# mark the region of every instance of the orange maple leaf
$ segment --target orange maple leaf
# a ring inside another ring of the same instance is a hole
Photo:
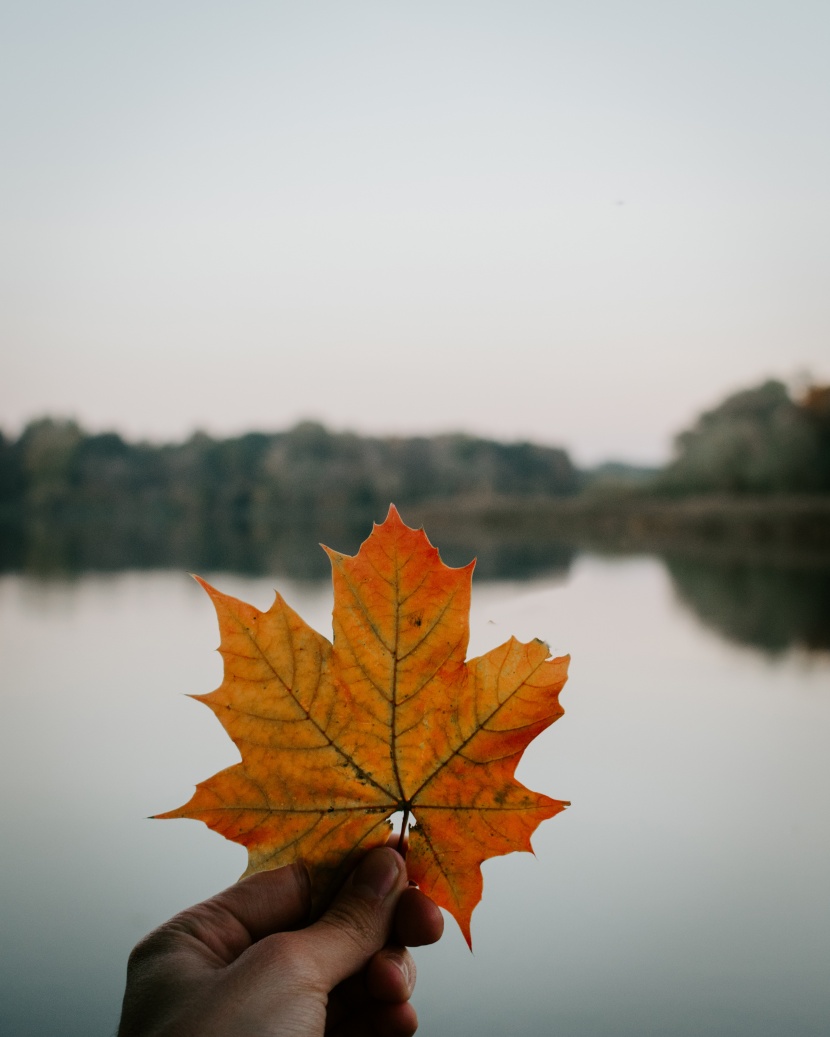
[[[564,713],[557,698],[567,678],[568,656],[552,659],[544,642],[519,643],[516,639],[466,663],[472,563],[459,569],[446,567],[422,530],[407,528],[393,506],[353,558],[328,549],[334,581],[333,644],[309,627],[277,594],[272,607],[264,613],[201,582],[212,599],[218,615],[225,672],[222,685],[211,694],[194,696],[213,710],[241,752],[241,762],[202,782],[184,807],[156,816],[196,818],[249,850],[248,874],[303,859],[311,874],[315,904],[323,905],[362,852],[387,840],[392,813],[415,817],[408,848],[408,874],[435,902],[453,914],[470,944],[470,916],[482,893],[481,863],[490,857],[531,848],[530,837],[540,822],[569,805],[529,790],[514,778],[515,767],[529,742]]]

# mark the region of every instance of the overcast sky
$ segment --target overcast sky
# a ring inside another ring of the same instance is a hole
[[[672,435],[728,392],[769,378],[830,380],[830,10],[827,0],[615,0],[431,2],[143,0],[139,2],[0,2],[0,103],[2,114],[0,273],[0,427],[11,433],[39,414],[74,416],[90,429],[116,428],[132,437],[179,438],[199,427],[218,434],[286,427],[302,418],[316,418],[338,429],[401,433],[458,430],[565,445],[582,464],[611,457],[650,462],[667,457]]]

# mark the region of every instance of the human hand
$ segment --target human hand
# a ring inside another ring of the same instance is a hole
[[[319,920],[301,929],[309,914],[310,894],[308,875],[300,864],[257,874],[178,915],[144,938],[131,954],[118,1037],[373,1037],[409,1037],[417,1029],[417,1016],[409,1001],[415,982],[415,965],[405,946],[429,944],[440,938],[444,922],[436,905],[416,888],[407,886],[404,860],[391,847],[369,851],[349,878],[337,898]]]

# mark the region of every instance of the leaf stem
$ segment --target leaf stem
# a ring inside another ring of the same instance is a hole
[[[402,824],[400,833],[396,848],[397,852],[405,859],[407,849],[405,839],[410,811],[408,806],[404,810]]]

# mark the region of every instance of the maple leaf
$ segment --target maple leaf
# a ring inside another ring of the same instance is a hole
[[[334,591],[333,644],[311,628],[278,595],[265,613],[200,582],[214,602],[219,621],[225,680],[214,693],[192,696],[211,708],[241,752],[241,762],[202,782],[184,807],[156,816],[196,818],[249,850],[248,874],[302,859],[310,870],[314,903],[319,910],[364,850],[387,841],[392,813],[414,816],[406,861],[410,878],[456,918],[469,945],[471,914],[482,893],[481,863],[490,857],[531,848],[530,836],[539,824],[569,804],[526,789],[513,775],[527,744],[564,713],[557,699],[567,677],[568,657],[551,658],[544,642],[521,643],[514,639],[478,658],[466,661],[473,562],[462,568],[446,567],[422,530],[407,528],[393,506],[353,558],[325,548],[332,563]]]

